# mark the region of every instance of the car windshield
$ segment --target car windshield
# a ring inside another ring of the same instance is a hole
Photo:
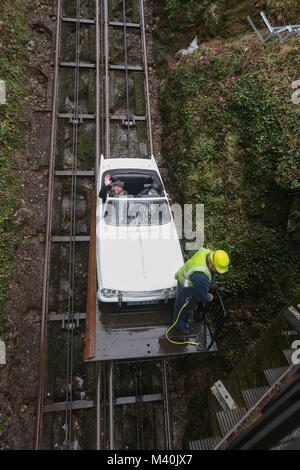
[[[166,199],[159,198],[155,200],[149,199],[145,199],[109,198],[104,209],[104,219],[106,223],[110,225],[123,226],[152,225],[154,226],[169,223],[171,219],[169,208]]]

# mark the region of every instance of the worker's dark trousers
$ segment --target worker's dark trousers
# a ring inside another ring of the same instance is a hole
[[[174,304],[173,319],[173,323],[175,323],[181,308],[190,296],[190,301],[186,307],[184,307],[176,324],[176,327],[180,328],[184,327],[188,312],[195,306],[198,304],[197,300],[193,297],[194,289],[192,288],[183,288],[178,282],[177,286],[175,303]]]

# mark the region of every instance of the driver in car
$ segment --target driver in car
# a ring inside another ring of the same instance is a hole
[[[160,196],[160,185],[157,183],[153,183],[147,188],[146,188],[137,195],[137,197],[154,196]]]
[[[108,173],[105,177],[105,183],[102,187],[99,193],[99,197],[105,202],[107,196],[113,197],[127,195],[128,193],[124,188],[124,182],[120,180],[114,181],[112,181],[110,176]]]

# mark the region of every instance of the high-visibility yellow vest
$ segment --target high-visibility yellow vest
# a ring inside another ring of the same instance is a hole
[[[208,249],[202,248],[194,255],[176,272],[175,277],[178,281],[182,287],[193,287],[193,283],[190,278],[193,273],[197,271],[203,272],[208,278],[211,283],[212,275],[210,270],[206,261],[207,254],[211,253],[213,251]]]

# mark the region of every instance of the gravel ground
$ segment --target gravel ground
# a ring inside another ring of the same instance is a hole
[[[11,157],[23,189],[20,196],[22,204],[13,217],[18,226],[19,243],[14,265],[14,275],[9,284],[10,295],[5,307],[3,324],[6,338],[6,365],[0,366],[0,449],[33,449],[33,441],[38,365],[39,336],[40,330],[39,323],[41,304],[42,276],[44,249],[40,234],[44,232],[47,188],[47,159],[49,146],[50,126],[49,100],[51,96],[52,56],[52,31],[55,26],[52,16],[52,1],[27,0],[27,4],[32,7],[27,17],[27,21],[30,40],[27,46],[30,62],[27,76],[23,78],[29,84],[30,94],[27,109],[27,134],[25,147]]]

